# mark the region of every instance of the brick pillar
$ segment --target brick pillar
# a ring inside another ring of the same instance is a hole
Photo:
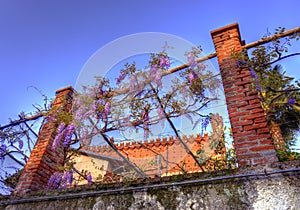
[[[251,88],[251,75],[248,67],[240,68],[236,66],[236,62],[231,56],[232,52],[241,52],[242,48],[242,44],[238,24],[236,23],[211,31],[211,35],[214,43],[217,55],[224,88],[228,111],[231,124],[237,158],[239,166],[274,162],[278,161],[275,150],[267,123],[265,115],[260,103],[257,92]]]
[[[24,194],[28,192],[40,190],[44,189],[47,184],[48,180],[53,173],[58,170],[58,166],[61,166],[64,162],[64,151],[62,145],[59,145],[56,150],[52,150],[53,141],[56,135],[57,124],[52,116],[56,113],[57,110],[61,110],[70,111],[72,106],[72,100],[74,91],[72,87],[69,87],[56,91],[56,97],[54,101],[50,112],[50,116],[48,120],[44,125],[39,135],[36,143],[34,148],[31,153],[29,158],[18,181],[17,185],[15,189],[14,194],[20,195]]]

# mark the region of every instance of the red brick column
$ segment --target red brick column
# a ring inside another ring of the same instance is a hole
[[[49,118],[43,127],[38,137],[36,144],[18,181],[17,185],[15,189],[14,194],[21,195],[31,191],[35,191],[45,189],[47,184],[48,180],[53,173],[58,170],[58,166],[62,165],[64,161],[64,151],[62,145],[59,145],[55,151],[51,149],[56,134],[57,124],[52,116],[54,115],[57,110],[61,110],[70,111],[72,106],[72,100],[74,92],[73,87],[69,87],[56,91],[56,97],[52,105],[51,113]]]
[[[214,43],[217,55],[223,83],[227,105],[230,120],[231,124],[238,164],[241,166],[251,164],[268,163],[278,161],[265,116],[265,115],[260,103],[257,92],[251,88],[251,75],[248,67],[242,68],[236,66],[236,62],[231,56],[232,52],[240,52],[242,49],[242,44],[238,24],[236,23],[211,31],[211,35]]]

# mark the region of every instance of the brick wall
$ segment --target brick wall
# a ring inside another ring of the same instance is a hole
[[[44,189],[47,184],[48,180],[53,173],[58,170],[58,166],[61,166],[64,162],[64,153],[62,145],[59,145],[55,151],[51,149],[56,133],[57,124],[54,117],[57,111],[64,109],[66,111],[70,111],[72,105],[73,89],[72,87],[68,87],[63,89],[56,91],[56,97],[51,108],[50,115],[47,121],[40,132],[36,143],[34,148],[20,177],[17,185],[15,189],[14,194],[24,194],[31,191],[35,191]]]
[[[183,171],[178,166],[184,167],[187,172],[198,172],[202,169],[196,164],[194,159],[188,154],[183,146],[178,139],[171,137],[170,138],[166,138],[147,141],[137,141],[129,142],[125,143],[115,144],[116,147],[124,156],[129,158],[129,160],[142,169],[147,175],[151,176],[158,175],[158,176],[175,174]],[[196,136],[192,135],[188,137],[183,135],[183,140],[193,153],[197,155],[197,151],[203,148],[203,146],[208,140],[209,137],[206,133],[203,137],[198,134]],[[106,157],[112,157],[119,158],[119,157],[110,146],[104,145],[106,146],[86,146],[83,151],[87,151],[92,152],[96,154],[100,154]],[[223,151],[219,151],[220,155],[224,158],[225,150],[221,150]],[[210,154],[210,156],[215,154]]]
[[[219,29],[211,31],[212,38],[214,43],[217,55],[223,83],[225,94],[229,117],[230,119],[236,152],[239,165],[255,164],[279,161],[278,160],[270,134],[265,115],[260,103],[258,96],[258,92],[251,88],[251,75],[248,67],[241,68],[237,66],[235,60],[231,57],[232,52],[241,52],[242,48],[242,44],[238,24],[236,23]]]

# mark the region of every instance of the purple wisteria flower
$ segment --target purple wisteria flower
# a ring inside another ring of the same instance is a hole
[[[134,92],[136,90],[137,84],[137,80],[135,76],[133,74],[130,78],[130,92]]]
[[[287,102],[289,105],[295,105],[295,99],[292,97],[288,99]]]
[[[66,128],[64,132],[65,136],[64,142],[63,143],[63,147],[66,148],[69,146],[72,136],[75,130],[75,127],[73,123],[69,124]]]
[[[250,70],[251,77],[257,79],[258,79],[258,77],[254,69],[252,68],[248,69]]]
[[[82,118],[83,120],[87,118],[95,113],[94,109],[90,110],[89,110],[82,115]]]
[[[52,175],[48,181],[47,185],[47,189],[55,189],[66,188],[67,186],[71,186],[73,181],[73,171],[71,170],[67,170],[69,171],[62,172],[58,171],[53,174]]]
[[[192,83],[194,79],[198,78],[198,75],[193,71],[191,71],[188,75],[188,79],[190,84],[192,84]]]
[[[140,98],[144,92],[144,90],[139,91],[136,95],[136,97]]]
[[[260,83],[258,79],[255,81],[256,90],[259,92],[262,92],[262,86],[261,88]]]
[[[152,82],[157,84],[158,87],[162,87],[162,80],[161,82],[162,77],[162,73],[157,67],[157,65],[152,65],[150,71],[150,78]]]
[[[67,186],[71,186],[73,181],[73,171],[71,170],[67,170],[69,171],[66,171],[63,173],[61,183],[59,188],[66,188]]]
[[[126,71],[122,71],[124,72],[121,72],[118,78],[116,78],[116,84],[119,85],[126,77],[128,73]]]
[[[196,62],[194,53],[191,53],[191,52],[187,54],[188,65],[191,67],[195,67],[197,64],[197,62]]]
[[[65,126],[66,126],[64,122],[63,122],[59,125],[58,129],[58,133],[62,133],[65,128]]]
[[[102,99],[98,99],[94,104],[93,106],[93,110],[97,117],[100,118],[102,116],[102,112],[100,111],[103,110],[98,108],[105,106],[104,105],[104,101]]]
[[[70,170],[66,172],[68,173],[66,175],[69,185],[72,185],[73,181],[73,172],[74,171]]]
[[[83,129],[80,141],[81,141],[81,144],[86,145],[88,142],[88,128],[85,126]]]
[[[52,145],[52,149],[56,149],[60,142],[63,137],[64,137],[65,123],[62,122],[59,126],[58,129],[58,131],[57,135],[56,135]]]
[[[81,106],[75,111],[74,116],[74,121],[81,121],[83,114],[83,110]]]
[[[104,95],[105,92],[102,88],[98,90],[100,91],[99,92],[98,91],[99,95]]]
[[[156,75],[153,81],[153,82],[157,84],[158,87],[162,87],[162,80],[161,82],[162,78],[162,73],[159,69],[156,73]]]
[[[91,173],[88,173],[86,176],[86,178],[88,182],[88,184],[92,184],[92,177]]]
[[[104,110],[105,115],[109,115],[110,113],[111,104],[109,101],[105,103]]]
[[[103,121],[107,122],[108,118],[109,113],[110,115],[110,111],[111,103],[110,102],[106,102],[104,106],[103,111],[104,112],[100,113],[100,117],[102,113],[102,117]]]
[[[60,172],[55,172],[55,173],[51,175],[50,179],[48,181],[47,185],[47,189],[58,189],[60,186],[62,178],[62,173]]]
[[[24,141],[20,140],[18,142],[19,145],[18,146],[20,150],[23,148],[23,142]]]
[[[253,68],[249,68],[252,79],[253,77],[255,81],[256,90],[260,92],[262,92],[262,87],[260,86],[260,82],[258,76]]]
[[[170,62],[168,57],[166,56],[161,56],[159,57],[160,67],[163,68],[169,68],[170,66]]]
[[[56,149],[57,147],[60,143],[62,139],[64,140],[63,143],[63,147],[66,148],[68,147],[71,140],[73,134],[75,130],[75,125],[72,123],[71,123],[66,127],[65,128],[65,123],[62,122],[59,126],[58,129],[58,134],[56,135],[52,145],[52,149]]]
[[[238,67],[242,67],[241,66],[246,64],[247,62],[244,60],[237,60],[236,62],[236,66]]]
[[[54,142],[53,140],[52,148],[53,150],[57,148],[57,147],[61,141],[62,137],[63,139],[63,134],[57,134],[55,137]]]
[[[150,69],[150,79],[153,80],[156,74],[157,70],[157,65],[152,65]]]

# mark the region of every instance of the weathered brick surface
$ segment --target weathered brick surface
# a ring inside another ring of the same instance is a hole
[[[57,124],[51,116],[55,114],[53,111],[40,133],[34,148],[20,177],[16,188],[15,189],[14,194],[18,194],[20,195],[32,191],[40,190],[44,189],[47,184],[48,180],[53,173],[58,170],[58,166],[62,165],[64,162],[64,150],[60,144],[55,152],[51,149],[56,133]],[[56,92],[56,97],[54,101],[52,106],[52,110],[56,110],[59,108],[69,111],[71,110],[72,103],[71,103],[74,92],[72,87],[66,87],[68,88],[61,89]]]
[[[221,72],[224,89],[232,130],[238,162],[241,165],[264,163],[278,161],[265,116],[258,97],[258,93],[251,88],[251,75],[248,67],[241,68],[236,66],[236,62],[232,57],[232,52],[241,52],[242,48],[242,44],[238,24],[235,23],[211,32],[212,37],[215,47]]]

